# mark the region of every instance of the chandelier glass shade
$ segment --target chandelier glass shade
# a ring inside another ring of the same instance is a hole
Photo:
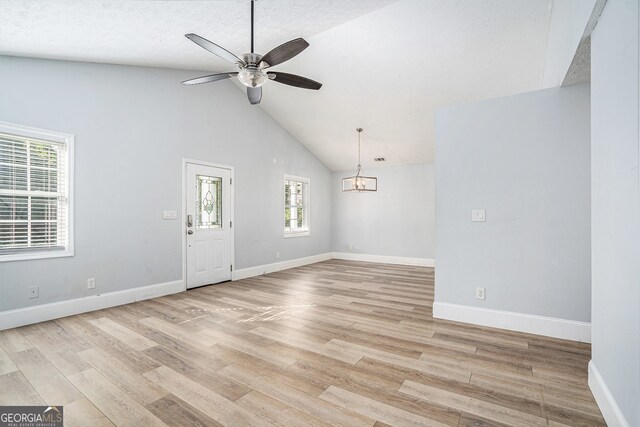
[[[362,128],[357,128],[358,136],[358,164],[356,170],[355,175],[348,177],[342,179],[342,192],[373,192],[377,191],[377,177],[364,176],[361,172],[360,149],[360,135],[363,130]]]

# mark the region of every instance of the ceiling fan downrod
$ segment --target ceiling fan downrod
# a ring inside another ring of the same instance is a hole
[[[250,51],[253,55],[254,51],[254,0],[251,0],[251,49]]]

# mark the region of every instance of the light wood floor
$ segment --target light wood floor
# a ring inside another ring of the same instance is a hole
[[[65,425],[92,426],[114,425],[233,426],[257,425],[440,426],[596,426],[605,425],[587,385],[587,364],[590,358],[590,345],[432,319],[433,269],[334,260],[236,282],[206,287],[174,295],[0,332],[0,405],[64,404]]]

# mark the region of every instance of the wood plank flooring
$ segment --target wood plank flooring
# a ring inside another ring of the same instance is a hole
[[[587,364],[590,358],[590,345],[433,319],[434,269],[333,260],[285,271],[0,332],[0,405],[63,404],[67,426],[220,426],[330,426],[605,426],[587,383]]]

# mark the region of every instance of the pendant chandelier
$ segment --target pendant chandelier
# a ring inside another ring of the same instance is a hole
[[[358,163],[355,175],[347,178],[343,178],[342,183],[342,192],[354,192],[377,191],[377,177],[370,177],[361,175],[360,148],[360,135],[363,130],[362,128],[357,128],[358,136]]]

